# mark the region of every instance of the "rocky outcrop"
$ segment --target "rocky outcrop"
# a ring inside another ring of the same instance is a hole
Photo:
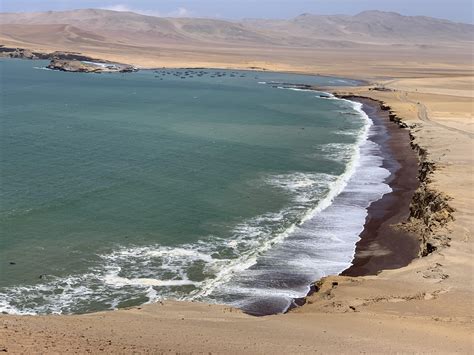
[[[409,222],[421,238],[422,243],[420,253],[421,256],[426,256],[433,252],[441,247],[449,246],[450,238],[443,230],[447,223],[454,220],[453,214],[454,210],[448,203],[449,198],[437,191],[433,189],[426,183],[422,183],[414,195],[410,209],[410,218]]]
[[[99,68],[95,66],[86,65],[80,61],[74,60],[51,59],[50,64],[46,67],[53,70],[57,70],[69,72],[98,72]]]
[[[441,247],[449,246],[450,238],[445,231],[445,227],[449,222],[454,220],[454,214],[455,210],[449,204],[450,198],[444,194],[431,187],[431,176],[436,169],[436,164],[429,160],[427,151],[418,144],[414,135],[410,131],[411,147],[418,153],[420,160],[418,175],[420,185],[413,197],[410,207],[410,218],[407,227],[415,230],[422,240],[420,256],[426,256],[433,252]]]
[[[43,53],[34,52],[30,50],[26,49],[18,48],[11,48],[0,45],[0,57],[18,58],[21,59],[47,59],[47,56]]]
[[[63,59],[53,58],[48,66],[49,69],[70,72],[97,73],[129,72],[138,71],[133,66],[115,63],[103,63],[83,61],[75,59]]]
[[[0,57],[16,58],[23,59],[29,59],[33,60],[38,59],[50,59],[51,61],[48,67],[49,69],[70,72],[101,73],[126,72],[133,72],[139,70],[131,65],[110,62],[92,58],[81,54],[82,53],[57,51],[50,53],[34,52],[27,49],[6,47],[0,44]]]
[[[9,56],[12,58],[16,58],[33,59],[37,59],[36,55],[32,52],[28,50],[22,49],[17,49],[13,52],[11,52]]]

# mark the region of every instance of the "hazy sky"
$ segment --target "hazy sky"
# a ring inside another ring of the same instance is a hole
[[[133,11],[152,15],[167,16],[217,17],[237,19],[249,17],[266,18],[287,18],[296,16],[302,13],[327,14],[355,14],[361,11],[374,9],[388,11],[394,11],[407,15],[423,15],[450,19],[456,21],[473,23],[473,0],[132,0],[0,0],[0,11],[7,12],[62,10],[84,8],[106,8],[124,11]]]

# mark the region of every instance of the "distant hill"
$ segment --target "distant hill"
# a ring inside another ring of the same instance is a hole
[[[48,25],[69,25],[107,38],[113,42],[149,44],[154,43],[185,43],[225,41],[238,42],[271,43],[272,39],[257,31],[247,29],[245,25],[225,21],[208,19],[183,19],[152,17],[129,12],[121,12],[91,9],[60,12],[8,14],[0,14],[1,32],[8,31],[8,24],[27,26]],[[40,31],[47,31],[46,27],[36,28]]]
[[[426,17],[403,16],[397,13],[376,11],[366,11],[353,16],[336,15],[330,16],[303,14],[291,20],[278,21],[266,20],[249,20],[243,21],[252,29],[268,29],[275,32],[292,34],[293,36],[305,38],[316,38],[359,42],[390,43],[430,43],[469,41],[474,40],[474,26],[469,24],[455,23],[450,21]]]
[[[162,18],[142,15],[130,12],[119,12],[106,10],[87,9],[59,12],[27,13],[0,13],[0,36],[32,43],[47,44],[53,41],[59,42],[77,41],[91,44],[103,42],[140,45],[169,44],[200,44],[207,45],[219,43],[227,45],[323,47],[347,47],[371,44],[430,44],[453,43],[473,40],[474,26],[426,17],[410,17],[391,12],[367,11],[354,16],[328,16],[305,14],[289,20],[270,20],[252,19],[235,22],[211,19],[189,18]]]

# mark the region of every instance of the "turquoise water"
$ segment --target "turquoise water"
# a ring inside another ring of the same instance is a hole
[[[353,171],[353,165],[370,124],[353,103],[342,100],[319,98],[315,92],[288,89],[284,83],[302,83],[320,85],[352,84],[340,79],[268,73],[217,71],[141,71],[137,73],[94,75],[43,70],[44,61],[1,60],[0,194],[0,310],[12,313],[79,313],[135,305],[166,298],[203,300],[246,307],[269,299],[260,290],[280,291],[283,309],[290,298],[306,290],[306,282],[282,285],[276,274],[265,277],[265,286],[254,287],[262,271],[257,267],[265,259],[267,272],[277,271],[267,257],[281,249],[304,221],[311,221],[334,200]],[[334,267],[339,268],[349,263],[355,240],[349,238],[343,242],[347,247],[343,257],[335,256]],[[319,267],[316,262],[308,269],[326,271],[324,265]],[[357,237],[359,225],[349,230]],[[286,280],[295,280],[295,276],[287,275]]]

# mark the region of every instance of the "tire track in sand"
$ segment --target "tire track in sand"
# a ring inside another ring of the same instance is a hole
[[[396,97],[402,102],[413,104],[417,108],[417,112],[418,118],[422,121],[447,130],[464,135],[470,138],[474,138],[474,134],[470,132],[452,127],[443,124],[433,120],[429,118],[428,111],[427,107],[423,103],[409,99],[408,92],[403,92],[396,90]]]

